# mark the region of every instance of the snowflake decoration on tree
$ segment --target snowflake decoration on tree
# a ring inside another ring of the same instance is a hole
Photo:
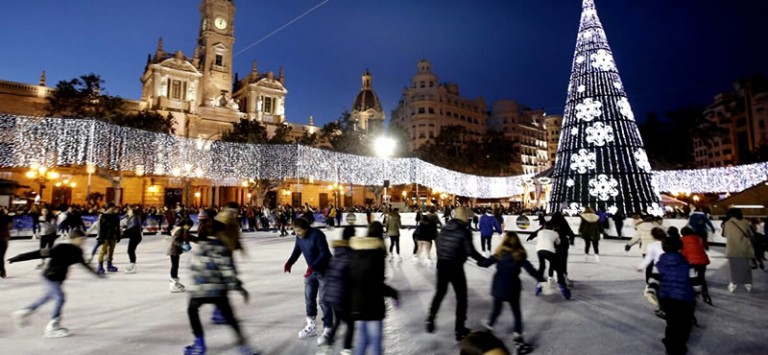
[[[606,211],[607,212],[612,215],[615,215],[618,211],[619,210],[617,206],[616,205],[612,205],[608,207]]]
[[[569,178],[568,180],[567,178],[566,185],[568,187],[573,187],[575,185],[575,181],[574,180]]]
[[[571,160],[571,164],[570,166],[572,170],[576,170],[579,174],[583,174],[587,172],[587,170],[594,169],[596,168],[596,153],[592,152],[588,152],[586,149],[580,149],[577,154],[572,155]]]
[[[617,103],[619,107],[621,114],[625,116],[628,119],[634,121],[634,115],[628,100],[624,97],[622,97]]]
[[[588,127],[586,130],[586,141],[597,146],[604,146],[606,143],[614,141],[614,136],[613,129],[609,126],[607,126],[601,122],[597,122],[592,126]]]
[[[619,192],[617,188],[618,184],[617,180],[613,178],[609,178],[606,174],[601,174],[594,178],[589,180],[589,194],[598,198],[603,201],[606,201],[613,197],[617,196]]]
[[[621,90],[622,89],[622,85],[619,81],[615,81],[613,84],[613,86],[617,89]]]
[[[661,217],[664,215],[664,211],[662,207],[657,203],[652,203],[647,209],[647,213],[651,215]]]
[[[579,86],[578,86],[577,90],[579,93],[583,93],[586,89],[585,85],[581,85]]]
[[[580,64],[584,62],[586,58],[582,55],[581,55],[577,57],[576,58],[576,63]]]
[[[651,168],[646,152],[642,149],[637,149],[633,154],[637,162],[638,167],[644,171],[647,172],[651,172]]]
[[[563,209],[563,213],[572,216],[578,215],[577,214],[584,209],[580,208],[579,203],[573,202],[571,202],[568,208]]]
[[[591,62],[592,68],[597,68],[604,71],[615,71],[616,69],[613,59],[609,52],[601,48],[597,53],[591,55],[592,64]]]
[[[601,109],[603,105],[600,101],[594,100],[590,98],[586,98],[580,103],[576,105],[576,116],[577,118],[586,122],[590,122],[601,115]]]

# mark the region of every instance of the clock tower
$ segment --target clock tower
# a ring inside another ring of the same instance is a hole
[[[203,106],[216,107],[225,106],[232,96],[232,69],[233,46],[235,41],[234,34],[234,18],[235,8],[233,0],[203,0],[200,7],[201,19],[200,33],[195,53],[199,72],[203,74],[201,80],[200,100]]]

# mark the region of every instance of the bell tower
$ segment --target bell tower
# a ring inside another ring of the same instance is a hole
[[[197,47],[195,53],[195,59],[199,70],[203,75],[201,79],[201,105],[216,107],[223,106],[232,95],[232,69],[233,46],[235,41],[234,32],[234,17],[235,11],[234,0],[202,0],[200,7],[201,17],[201,24]]]

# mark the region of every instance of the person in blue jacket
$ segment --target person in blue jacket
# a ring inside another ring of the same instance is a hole
[[[496,232],[502,235],[501,225],[495,217],[490,210],[486,209],[484,214],[480,218],[479,222],[479,226],[481,237],[481,250],[485,257],[489,256],[491,252],[491,244],[493,233]]]
[[[293,221],[293,228],[297,236],[292,254],[284,266],[284,273],[290,273],[292,266],[302,254],[308,266],[304,276],[307,324],[298,334],[299,340],[317,336],[315,321],[317,314],[317,298],[320,297],[320,303],[323,313],[323,320],[324,330],[320,340],[327,339],[333,326],[333,316],[331,307],[327,302],[323,301],[326,289],[325,271],[327,270],[331,257],[330,251],[325,234],[318,229],[311,227],[309,221],[303,218],[298,218]]]
[[[695,208],[693,212],[689,215],[688,225],[701,237],[704,242],[705,247],[708,251],[708,231],[715,232],[715,228],[711,221],[706,213],[699,208]]]
[[[519,276],[522,268],[539,283],[535,291],[537,295],[541,293],[541,284],[543,278],[527,259],[527,253],[516,233],[512,232],[507,232],[502,242],[497,248],[492,257],[478,264],[484,268],[496,263],[497,270],[493,278],[491,292],[493,299],[493,307],[488,320],[484,325],[489,331],[493,331],[495,322],[501,312],[504,301],[509,303],[514,317],[514,333],[513,337],[518,354],[524,354],[532,351],[532,346],[524,341],[522,336],[523,328],[520,301],[520,295],[522,287]]]
[[[694,321],[695,299],[695,291],[690,278],[689,265],[685,258],[680,252],[683,243],[678,239],[668,237],[663,243],[664,254],[661,255],[656,266],[658,270],[660,279],[659,300],[661,306],[665,311],[666,327],[665,336],[662,340],[668,355],[687,354],[686,344]]]

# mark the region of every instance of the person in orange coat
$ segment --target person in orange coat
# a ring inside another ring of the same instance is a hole
[[[708,293],[708,287],[705,278],[706,267],[710,262],[708,254],[706,252],[706,245],[704,241],[696,231],[689,227],[683,227],[681,231],[682,236],[681,240],[683,244],[682,249],[682,253],[690,265],[691,269],[695,272],[698,281],[697,283],[701,285],[701,295],[704,302],[710,305],[713,305],[711,299]]]

